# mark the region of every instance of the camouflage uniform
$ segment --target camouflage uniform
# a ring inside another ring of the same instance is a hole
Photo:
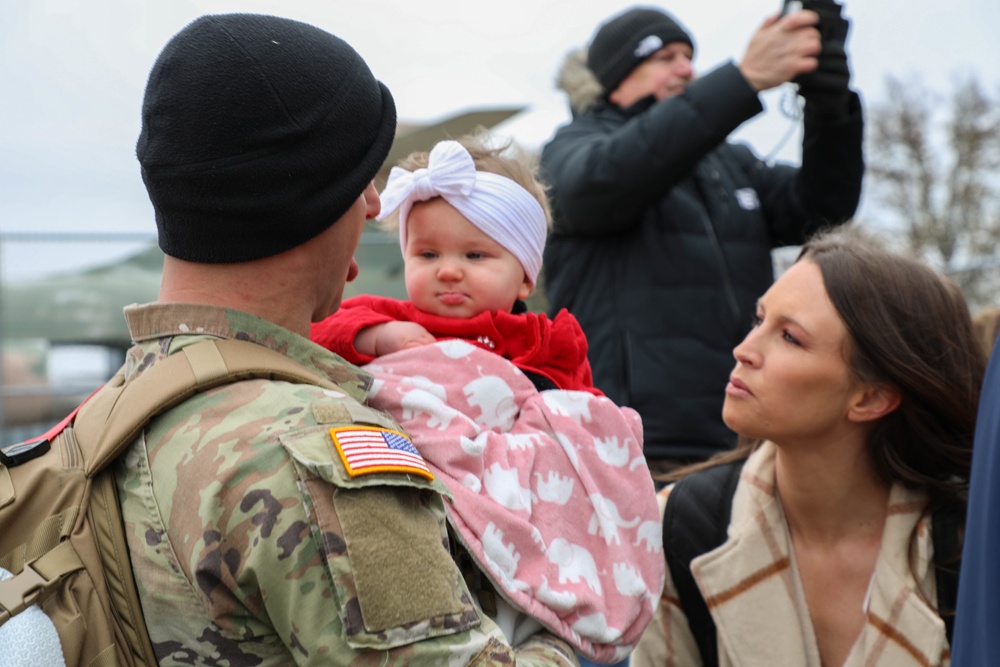
[[[398,430],[394,420],[364,405],[371,377],[331,353],[292,332],[242,312],[206,306],[155,304],[125,309],[135,346],[127,353],[127,378],[132,378],[167,355],[207,337],[242,339],[265,345],[330,378],[347,392],[343,394],[313,386],[250,379],[199,394],[155,419],[122,459],[116,472],[133,565],[151,638],[161,665],[398,665],[533,664],[576,665],[568,646],[549,635],[538,635],[512,651],[493,622],[479,613],[448,552],[441,484],[414,475],[383,472],[352,477],[336,451],[330,429],[359,424]]]

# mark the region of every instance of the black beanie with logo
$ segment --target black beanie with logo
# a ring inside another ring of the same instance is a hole
[[[266,15],[228,14],[203,16],[189,24],[167,43],[151,69],[142,108],[142,127],[136,149],[144,181],[155,212],[160,247],[171,257],[202,263],[230,263],[250,261],[282,253],[312,239],[335,223],[356,201],[384,163],[396,131],[396,111],[391,94],[352,47],[334,35],[305,23]]]
[[[639,7],[626,11],[608,20],[600,26],[594,36],[588,49],[587,66],[596,76],[606,94],[610,94],[637,66],[658,50],[671,43],[684,42],[694,48],[693,40],[677,21],[660,9]]]

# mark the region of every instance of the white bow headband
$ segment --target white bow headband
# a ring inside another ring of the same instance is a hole
[[[411,172],[399,167],[392,167],[385,190],[381,193],[382,211],[378,219],[384,219],[399,207],[400,243],[404,253],[407,239],[407,216],[413,204],[440,196],[483,232],[510,252],[518,259],[532,283],[536,282],[540,270],[547,229],[545,215],[541,205],[527,190],[509,178],[489,172],[476,171],[474,160],[464,146],[455,141],[444,141],[437,144],[429,154],[428,166]]]

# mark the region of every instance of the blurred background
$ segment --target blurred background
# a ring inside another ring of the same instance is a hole
[[[0,15],[0,387],[0,444],[32,436],[63,415],[116,369],[129,342],[121,312],[123,305],[155,299],[163,257],[155,244],[155,225],[134,155],[145,78],[160,49],[172,35],[201,14],[239,11],[274,14],[312,23],[345,39],[357,49],[396,98],[400,124],[387,167],[407,153],[483,125],[535,152],[570,115],[564,96],[553,87],[554,76],[567,51],[586,45],[599,23],[635,3],[618,1],[510,0],[501,4],[449,1],[229,0],[5,0]],[[923,257],[959,281],[975,311],[1000,301],[1000,60],[1000,4],[981,0],[946,5],[896,0],[847,0],[844,11],[853,23],[848,44],[854,83],[865,103],[868,174],[855,225],[882,241]],[[730,59],[739,60],[755,28],[781,4],[771,0],[641,2],[670,11],[695,36],[695,70],[705,72]],[[764,95],[766,111],[740,128],[733,138],[748,143],[765,159],[797,162],[801,135],[793,90],[788,85]],[[346,294],[367,292],[403,296],[397,241],[370,228],[356,254],[363,273]],[[544,305],[544,292],[532,306]]]

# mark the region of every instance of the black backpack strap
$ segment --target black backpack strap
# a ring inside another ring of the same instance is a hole
[[[706,667],[718,666],[718,653],[716,627],[690,569],[691,560],[716,548],[725,542],[735,492],[745,459],[720,465],[688,475],[674,485],[668,497],[663,518],[663,536],[665,559],[680,602]]]
[[[958,590],[962,548],[960,536],[961,519],[964,515],[964,508],[957,504],[942,507],[932,512],[932,538],[934,550],[934,563],[936,580],[938,612],[945,624],[948,641],[951,645],[954,630],[956,605]]]

